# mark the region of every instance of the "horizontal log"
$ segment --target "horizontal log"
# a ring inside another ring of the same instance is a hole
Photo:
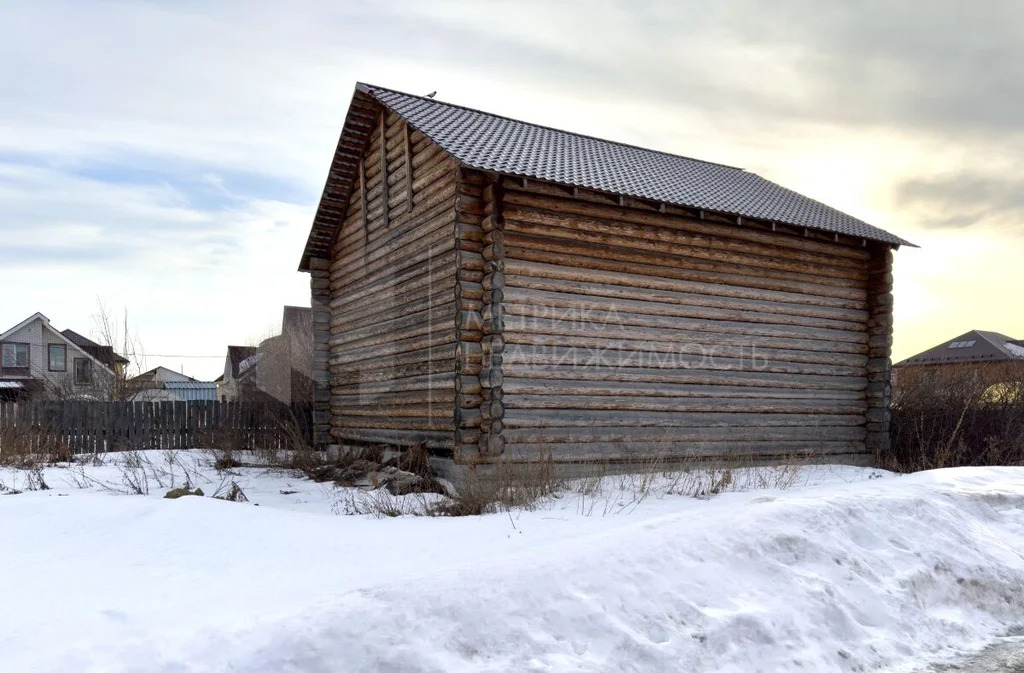
[[[364,279],[364,274],[378,277],[381,272],[392,273],[396,270],[395,263],[407,259],[411,252],[424,249],[433,250],[436,255],[455,248],[453,235],[454,219],[451,213],[446,211],[438,214],[415,230],[395,238],[383,245],[371,251],[356,249],[348,256],[337,258],[332,265],[331,280],[331,290]],[[374,274],[374,269],[379,269],[378,273]]]
[[[345,351],[336,352],[334,344],[331,349],[330,365],[355,365],[362,362],[371,361],[388,356],[397,356],[402,354],[445,345],[454,341],[454,334],[452,330],[436,331],[427,334],[405,339],[398,339],[386,343]]]
[[[739,441],[750,442],[793,441],[863,441],[867,430],[862,426],[825,426],[818,424],[803,426],[762,426],[728,423],[720,426],[658,427],[606,427],[600,426],[540,427],[534,426],[505,428],[504,436],[507,445],[527,443],[557,443],[621,442],[626,450],[633,442],[706,442]],[[505,423],[510,420],[506,414]]]
[[[838,352],[825,349],[816,350],[779,348],[783,343],[763,337],[749,337],[699,333],[674,341],[661,341],[593,336],[581,333],[570,336],[559,334],[526,333],[520,330],[505,332],[506,350],[506,361],[520,361],[519,352],[532,355],[534,348],[519,349],[514,346],[579,349],[577,355],[587,363],[612,364],[619,353],[637,354],[642,366],[669,366],[676,368],[688,365],[694,357],[713,362],[718,359],[746,362],[743,366],[748,369],[768,368],[775,362],[826,364],[863,370],[867,363],[866,347],[859,353]]]
[[[826,263],[819,258],[815,261],[804,261],[797,255],[781,256],[778,251],[762,246],[749,246],[748,250],[735,252],[724,246],[722,241],[714,241],[706,237],[684,234],[661,228],[642,228],[623,224],[605,223],[595,219],[562,218],[555,216],[529,218],[544,220],[552,223],[528,221],[517,216],[530,216],[521,210],[505,209],[505,222],[506,242],[511,245],[512,233],[571,241],[575,243],[582,243],[677,256],[692,260],[797,273],[810,277],[825,275],[832,277],[865,282],[868,275],[862,263],[849,266],[839,266]],[[770,256],[773,251],[779,256]]]
[[[504,364],[506,370],[512,367],[530,368],[558,366],[571,369],[600,371],[608,367],[631,368],[642,368],[667,372],[700,370],[712,372],[731,371],[744,375],[770,373],[821,375],[833,377],[864,377],[866,360],[843,364],[796,361],[767,356],[763,352],[733,348],[688,352],[682,348],[662,354],[651,350],[628,350],[617,348],[578,346],[518,344],[506,346]]]
[[[746,396],[742,397],[684,397],[625,395],[620,396],[580,394],[545,394],[540,395],[510,394],[506,391],[504,402],[507,410],[549,410],[563,413],[567,419],[580,410],[674,412],[716,412],[803,414],[850,414],[859,415],[862,421],[866,410],[866,402],[862,399],[827,399],[815,397],[805,399],[757,397]]]
[[[483,346],[478,342],[473,342],[461,341],[456,344],[455,358],[463,362],[481,363],[483,359]]]
[[[835,426],[863,426],[865,422],[864,414],[784,413],[739,412],[733,413],[624,410],[507,409],[503,420],[507,429],[518,428],[620,427],[675,428],[697,427],[704,428],[720,427],[749,435],[749,439],[758,439],[761,432],[768,427],[797,427],[814,426],[822,429]]]
[[[551,396],[555,398],[551,405],[568,396],[612,396],[616,399],[629,396],[641,398],[655,397],[667,400],[678,398],[751,398],[759,400],[816,400],[823,401],[840,400],[863,403],[864,398],[863,379],[858,389],[820,389],[804,387],[784,387],[692,384],[640,381],[633,378],[625,380],[605,380],[534,378],[516,378],[517,368],[511,367],[505,369],[503,389],[506,396],[522,396],[515,399],[514,406],[528,407],[535,396]]]
[[[478,408],[456,408],[454,411],[454,421],[455,427],[459,429],[476,428],[480,428],[482,420],[481,410]]]
[[[450,342],[435,346],[399,353],[392,356],[373,359],[357,365],[346,363],[333,363],[329,365],[333,382],[338,385],[363,382],[375,382],[436,373],[455,374],[455,343]]]
[[[731,320],[709,315],[712,309],[690,308],[655,302],[600,298],[507,287],[504,297],[507,330],[514,331],[517,323],[525,323],[524,329],[539,329],[544,321],[570,326],[577,324],[594,329],[601,327],[635,327],[666,328],[678,330],[764,336],[797,340],[822,340],[832,343],[849,343],[862,347],[868,343],[868,335],[863,326],[846,330],[805,325],[796,321],[782,322],[779,315],[736,312]]]
[[[777,260],[785,260],[789,262],[799,262],[822,267],[834,267],[863,273],[865,269],[865,258],[856,259],[793,247],[783,247],[775,245],[779,237],[765,237],[757,241],[750,241],[698,231],[698,227],[683,228],[664,225],[674,223],[670,217],[656,224],[636,224],[619,220],[563,214],[506,203],[502,212],[510,230],[521,224],[528,225],[529,231],[558,230],[562,229],[590,234],[603,234],[614,240],[621,238],[634,238],[650,242],[657,242],[668,248],[694,248],[720,254],[734,255],[737,261],[753,255],[755,259],[764,258],[766,264]]]
[[[522,386],[530,386],[530,381],[541,387],[550,382],[557,387],[560,381],[582,385],[594,385],[623,383],[630,384],[652,383],[662,387],[681,386],[748,386],[756,388],[782,388],[815,394],[825,391],[845,391],[862,394],[868,385],[863,373],[857,376],[823,375],[765,371],[745,371],[741,370],[684,368],[654,368],[611,366],[583,366],[548,364],[526,364],[515,362],[506,362],[503,367],[513,382],[521,380]]]
[[[552,196],[539,193],[543,186],[532,180],[526,189],[512,179],[501,181],[504,188],[503,203],[506,207],[523,206],[551,212],[606,219],[628,223],[644,224],[713,235],[719,237],[759,243],[784,248],[812,251],[833,256],[861,260],[868,259],[867,251],[860,248],[803,238],[781,235],[777,233],[736,226],[732,224],[717,224],[708,220],[623,207],[607,203],[601,204],[589,203],[580,199],[569,199],[567,195]]]
[[[445,306],[412,314],[404,320],[415,320],[398,331],[392,331],[360,333],[359,338],[350,340],[350,335],[346,333],[332,335],[329,340],[331,357],[336,357],[370,348],[382,347],[388,344],[400,341],[407,341],[432,335],[440,339],[441,343],[454,339],[452,328],[455,304],[452,302]]]
[[[452,240],[445,243],[443,241],[435,246],[424,246],[417,249],[406,251],[407,256],[400,262],[396,262],[396,269],[405,264],[410,265],[420,263],[433,258],[437,258],[454,249]],[[391,273],[385,266],[373,270],[373,272],[364,279],[360,279],[368,284],[385,277]],[[339,285],[332,288],[332,296],[336,297],[342,295],[346,292],[345,281],[339,281]]]
[[[480,300],[483,296],[483,287],[481,283],[477,282],[468,282],[460,280],[456,287],[456,295],[461,299],[473,299]]]
[[[462,375],[464,376],[457,376],[454,380],[454,385],[455,389],[459,394],[466,395],[479,395],[482,390],[478,376]]]
[[[869,314],[862,308],[845,308],[850,302],[839,302],[842,306],[833,306],[829,299],[816,296],[708,283],[701,283],[629,273],[619,273],[554,264],[539,263],[511,259],[506,261],[505,284],[515,287],[565,293],[640,300],[741,311],[774,312],[837,323],[837,327],[847,324],[862,325]]]
[[[448,372],[407,376],[400,376],[402,372],[398,371],[392,371],[393,376],[384,380],[374,381],[362,381],[331,386],[331,393],[337,395],[352,395],[419,391],[445,389],[454,389],[454,382],[455,378],[452,373]]]
[[[423,295],[444,290],[454,293],[456,278],[454,263],[454,255],[456,251],[452,249],[440,255],[430,256],[420,260],[413,268],[404,270],[393,275],[379,275],[375,282],[361,286],[358,290],[348,287],[343,287],[335,290],[329,304],[331,316],[357,313],[378,304],[383,300],[395,305],[400,305]]]
[[[450,384],[445,388],[438,388],[431,390],[415,390],[407,392],[386,392],[351,394],[331,394],[330,404],[332,409],[344,409],[342,413],[360,416],[387,416],[403,414],[392,414],[391,410],[413,408],[427,410],[422,414],[409,414],[429,416],[436,412],[439,406],[449,411],[455,404],[455,387]],[[365,410],[361,414],[359,410]]]
[[[708,461],[737,467],[766,461],[788,463],[803,461],[860,462],[854,459],[868,455],[863,441],[790,441],[776,440],[759,442],[730,442],[686,441],[646,442],[636,441],[539,443],[508,443],[501,458],[502,462],[515,461],[533,462],[543,460],[558,462],[601,461],[635,461],[668,471],[674,468],[666,461],[679,460]]]
[[[345,341],[353,341],[385,331],[397,332],[426,321],[444,321],[445,328],[450,328],[456,311],[456,304],[453,292],[455,279],[449,277],[433,292],[419,296],[404,296],[401,303],[384,293],[381,297],[380,306],[368,307],[350,314],[335,314],[330,323],[330,335],[334,337],[345,335]],[[373,321],[375,307],[378,320]]]
[[[505,264],[514,259],[620,273],[632,273],[697,282],[794,293],[831,299],[833,305],[863,308],[866,304],[866,292],[863,288],[837,287],[774,278],[766,276],[741,275],[727,271],[709,271],[679,264],[677,260],[666,262],[641,253],[633,254],[621,254],[612,249],[601,251],[595,249],[569,245],[538,247],[534,241],[530,246],[506,246]]]
[[[382,276],[373,282],[363,283],[358,286],[346,286],[337,290],[331,295],[330,304],[332,310],[344,311],[363,306],[376,300],[376,295],[381,292],[388,292],[397,295],[431,284],[434,277],[446,275],[438,272],[450,268],[455,264],[458,251],[453,248],[439,255],[426,257],[411,265]]]
[[[460,330],[478,331],[481,329],[482,321],[480,312],[471,310],[463,310],[457,312],[456,319],[456,323]],[[456,308],[453,302],[453,310]]]
[[[556,252],[565,256],[579,256],[594,257],[610,261],[649,264],[717,275],[726,278],[738,278],[741,285],[756,287],[755,283],[767,284],[771,283],[778,284],[777,289],[796,289],[829,296],[838,296],[858,299],[864,295],[866,280],[815,274],[809,270],[804,272],[788,271],[724,261],[713,261],[681,254],[647,249],[640,249],[605,243],[555,238],[551,236],[515,233],[505,233],[503,249],[505,258],[525,256],[526,251]],[[484,258],[488,259],[485,247]]]

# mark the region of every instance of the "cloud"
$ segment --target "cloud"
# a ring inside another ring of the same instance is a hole
[[[1010,227],[1019,232],[1020,224],[1024,219],[1024,180],[1002,175],[991,175],[973,172],[914,178],[897,185],[895,192],[895,199],[899,205],[920,210],[925,213],[927,226],[942,228],[964,228],[981,226],[1000,227]]]
[[[150,352],[213,351],[267,330],[279,318],[280,304],[308,302],[308,278],[294,272],[356,80],[417,92],[438,90],[440,99],[605,137],[743,166],[911,237],[918,222],[937,228],[970,221],[972,231],[996,230],[1021,213],[1010,184],[988,179],[995,156],[1002,175],[1020,174],[1024,146],[1017,118],[1024,101],[1024,6],[1011,2],[813,2],[809,0],[698,2],[596,0],[586,3],[495,0],[475,3],[447,0],[411,3],[239,0],[196,2],[38,0],[5,7],[0,36],[0,285],[10,286],[34,272],[32,285],[4,306],[8,322],[40,309],[65,326],[87,325],[97,295],[135,315]],[[216,375],[215,361],[201,375]]]

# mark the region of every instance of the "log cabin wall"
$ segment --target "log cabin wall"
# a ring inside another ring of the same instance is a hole
[[[310,259],[310,277],[313,349],[312,375],[313,383],[313,403],[312,416],[314,445],[319,448],[327,447],[332,443],[330,433],[330,375],[329,366],[330,344],[330,302],[331,298],[330,281],[330,259],[315,257]]]
[[[866,448],[877,459],[890,450],[891,391],[892,368],[891,363],[893,302],[892,251],[885,246],[872,246],[868,280],[869,344],[867,371],[867,431]]]
[[[476,171],[460,169],[458,173],[458,195],[456,203],[457,222],[456,227],[456,275],[455,295],[457,307],[455,331],[457,341],[455,363],[456,371],[455,432],[454,441],[456,458],[462,460],[476,457],[481,438],[484,395],[489,396],[490,391],[482,388],[481,376],[485,363],[485,345],[490,346],[490,337],[486,336],[483,316],[489,296],[485,297],[484,284],[485,274],[483,221],[493,213],[493,205],[487,202],[484,194],[489,192],[491,179]]]
[[[423,442],[431,447],[452,449],[455,393],[456,305],[457,262],[461,253],[456,247],[456,164],[446,153],[392,112],[384,111],[369,137],[343,221],[332,246],[329,273],[329,307],[330,435],[335,442],[360,441],[405,444]]]
[[[889,247],[810,232],[795,234],[748,226],[739,220],[537,182],[505,177],[491,191],[500,197],[500,212],[485,222],[485,273],[500,274],[501,307],[489,315],[502,317],[504,352],[485,383],[500,390],[500,426],[485,416],[481,430],[499,429],[503,442],[480,443],[485,452],[503,451],[505,460],[530,460],[548,456],[555,460],[630,459],[646,456],[723,456],[772,458],[828,454],[829,459],[867,461],[887,430],[891,287]],[[500,284],[484,276],[484,289]]]

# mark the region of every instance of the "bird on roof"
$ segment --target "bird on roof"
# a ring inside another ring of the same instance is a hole
[[[437,91],[436,90],[426,95],[425,97],[430,98],[434,98],[437,93]]]

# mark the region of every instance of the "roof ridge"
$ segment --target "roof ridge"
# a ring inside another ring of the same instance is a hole
[[[409,93],[395,89],[361,82],[357,82],[356,89],[373,96],[371,89],[384,91],[425,101],[513,122],[572,136],[615,145],[627,148],[710,165],[750,174],[745,168],[722,163],[664,151],[615,140],[585,134],[527,121],[467,106]]]

